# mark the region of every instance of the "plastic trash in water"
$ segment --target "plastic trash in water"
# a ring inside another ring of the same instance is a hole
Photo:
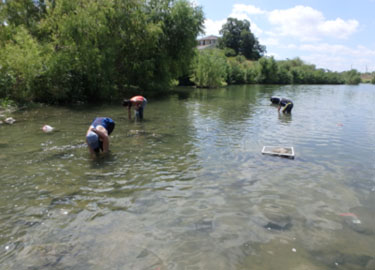
[[[7,118],[3,121],[8,124],[13,124],[16,120],[14,118],[10,117]]]
[[[341,213],[338,215],[343,216],[345,217],[346,216],[357,218],[357,215],[353,213],[348,213],[350,212],[346,213]]]
[[[357,224],[361,224],[361,221],[358,219],[356,218],[352,220],[352,223]]]
[[[48,125],[44,125],[42,128],[43,132],[48,133],[53,131],[54,129],[54,128]]]
[[[339,216],[347,217],[351,217],[352,219],[352,223],[355,224],[361,224],[361,221],[356,214],[348,212],[349,213],[340,213]]]

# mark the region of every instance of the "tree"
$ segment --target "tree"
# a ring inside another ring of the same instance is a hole
[[[202,30],[204,19],[202,9],[193,5],[186,0],[63,0],[0,0],[0,98],[7,97],[22,101],[63,102],[109,100],[128,95],[127,90],[138,88],[145,92],[167,90],[179,76],[187,73],[195,53],[196,38]]]
[[[222,38],[219,39],[219,47],[223,49],[230,48],[234,50],[237,56],[239,54],[244,56],[250,60],[257,60],[263,56],[266,51],[265,46],[259,44],[258,40],[250,30],[250,22],[246,20],[240,20],[233,18],[228,18],[226,23],[225,23],[219,33],[222,34]]]
[[[195,83],[199,87],[204,87],[211,88],[218,87],[226,85],[225,80],[227,76],[226,68],[227,69],[226,59],[222,51],[217,49],[213,49],[211,50],[203,50],[199,52],[195,59],[193,66],[193,73],[191,76],[191,81]]]
[[[343,72],[343,76],[346,84],[350,84],[355,85],[360,83],[361,81],[360,74],[357,70],[353,69],[348,71]]]
[[[258,82],[266,84],[272,84],[277,83],[279,82],[278,71],[278,67],[277,63],[274,59],[273,57],[263,57],[258,61],[259,69],[260,67],[260,72],[258,80]]]
[[[0,2],[1,24],[8,25],[17,26],[21,25],[33,34],[36,34],[37,28],[37,23],[45,16],[46,12],[46,5],[44,0],[6,0]]]

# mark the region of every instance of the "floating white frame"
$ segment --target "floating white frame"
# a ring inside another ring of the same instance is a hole
[[[295,155],[294,149],[293,147],[275,146],[263,146],[262,153],[263,154],[273,155],[278,156],[284,157],[292,159],[294,159]],[[283,148],[289,150],[289,153],[279,153],[271,151],[275,148]]]

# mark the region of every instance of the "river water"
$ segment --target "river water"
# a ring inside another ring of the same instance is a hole
[[[257,86],[252,85],[205,90],[180,89],[173,94],[159,99],[150,99],[144,113],[146,119],[141,123],[128,120],[125,110],[119,105],[60,107],[42,107],[18,112],[12,115],[18,121],[11,125],[0,125],[0,159],[1,164],[0,217],[0,269],[75,269],[151,269],[155,270],[174,269],[299,269],[303,270],[328,269],[375,269],[375,85],[345,86]],[[92,159],[84,142],[86,130],[95,116],[107,116],[115,119],[116,127],[111,136],[109,155]],[[291,115],[278,114],[276,107],[270,105],[269,99],[272,95],[288,97],[294,101],[294,107]],[[262,155],[262,146],[294,146],[295,159]],[[45,124],[54,126],[54,132],[46,134],[40,128]]]

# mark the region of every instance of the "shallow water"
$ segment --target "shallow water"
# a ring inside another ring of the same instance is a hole
[[[139,123],[129,122],[122,106],[83,107],[47,107],[19,112],[12,116],[18,121],[12,125],[0,125],[0,160],[1,164],[0,217],[0,261],[1,269],[228,269],[375,269],[375,86],[371,85],[353,86],[237,86],[214,90],[179,90],[176,94],[157,100],[150,99],[145,111],[145,122]],[[115,120],[116,126],[111,138],[109,155],[95,159],[90,158],[83,138],[90,123],[95,116],[109,116]],[[269,97],[273,95],[290,97],[295,103],[291,116],[277,114],[277,108],[270,105]],[[295,160],[260,154],[264,145],[269,146],[294,146]],[[54,132],[46,134],[41,129],[45,123],[54,127]]]

